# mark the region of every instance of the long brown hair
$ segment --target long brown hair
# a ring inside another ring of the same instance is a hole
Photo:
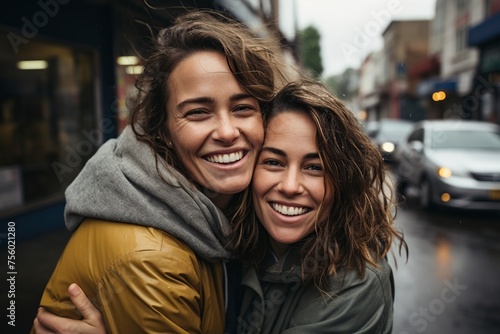
[[[401,232],[396,229],[393,223],[396,211],[392,200],[393,193],[386,183],[386,175],[382,158],[377,149],[361,129],[357,120],[344,104],[334,96],[320,83],[306,78],[302,81],[289,83],[275,97],[267,122],[278,114],[285,112],[300,112],[309,116],[316,123],[317,133],[316,142],[325,173],[325,186],[333,190],[333,200],[331,213],[325,221],[316,222],[314,232],[301,241],[302,277],[304,281],[312,280],[319,289],[326,289],[331,276],[336,274],[342,267],[356,269],[360,276],[364,275],[367,263],[377,266],[378,261],[387,255],[394,241],[398,241],[400,254],[403,248],[408,252],[408,248]],[[242,209],[232,223],[233,227],[232,244],[237,255],[248,264],[259,265],[269,248],[268,235],[258,220],[253,210]],[[245,207],[252,207],[251,196],[247,196]]]

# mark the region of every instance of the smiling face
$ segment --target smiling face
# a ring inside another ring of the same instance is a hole
[[[263,123],[258,100],[249,94],[230,71],[225,58],[222,54],[211,51],[201,51],[193,54],[179,63],[168,78],[169,98],[167,105],[167,125],[172,144],[188,175],[202,187],[218,194],[226,195],[225,204],[231,195],[242,191],[248,186],[251,180],[254,164],[263,140]]]
[[[322,215],[318,221],[323,221],[331,211],[332,191],[325,189],[324,174],[316,143],[316,126],[310,117],[303,113],[286,111],[278,114],[270,120],[266,129],[266,137],[254,174],[252,185],[254,206],[258,218],[269,234],[273,249],[278,256],[283,255],[289,245],[299,241],[313,231],[319,208],[322,203],[327,203],[322,209]]]

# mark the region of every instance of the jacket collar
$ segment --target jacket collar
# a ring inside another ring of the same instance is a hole
[[[291,246],[282,258],[278,259],[273,253],[269,252],[261,265],[261,278],[263,281],[274,282],[286,282],[291,280],[296,281],[297,279],[301,280],[301,251],[303,242],[301,242]]]

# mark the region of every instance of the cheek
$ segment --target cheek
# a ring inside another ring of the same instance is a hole
[[[324,193],[324,197],[319,198],[320,203],[323,203],[322,208],[321,220],[325,220],[327,217],[331,215],[331,213],[333,205],[334,193],[330,186],[327,186],[326,192],[323,189],[322,193],[323,195]],[[324,189],[324,186],[321,188]]]
[[[259,166],[256,166],[253,174],[251,186],[252,188],[252,192],[254,200],[254,202],[259,199],[262,195],[265,182],[265,174]]]
[[[171,121],[166,123],[169,138],[173,145],[175,150],[179,156],[185,155],[185,152],[190,152],[194,150],[202,139],[201,139],[204,134],[204,132],[198,128],[191,126],[189,123],[177,121]]]
[[[261,116],[255,118],[251,121],[246,122],[244,127],[248,138],[253,144],[259,147],[262,146],[264,139],[264,128],[263,121]]]
[[[332,192],[326,191],[325,184],[322,178],[315,178],[311,180],[308,186],[308,188],[309,192],[314,201],[318,204],[322,202],[328,198]]]
[[[332,186],[328,185],[326,187],[326,191],[324,191],[324,202],[331,205],[332,202],[334,197],[334,193],[332,189]]]
[[[258,165],[257,165],[254,171],[251,184],[252,190],[253,202],[259,206],[265,205],[265,199],[266,194],[270,192],[273,189],[274,183],[273,173],[270,173],[266,171]]]
[[[258,220],[262,222],[263,221],[262,212],[261,208],[263,204],[261,200],[262,200],[262,195],[252,183],[252,202],[253,202],[252,206]]]

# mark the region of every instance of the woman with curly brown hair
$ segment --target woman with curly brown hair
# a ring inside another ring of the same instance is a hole
[[[108,332],[115,333],[167,332],[172,333],[221,333],[232,324],[225,324],[226,310],[231,311],[231,276],[225,262],[233,258],[227,247],[231,230],[228,221],[241,202],[242,193],[250,183],[254,165],[264,137],[263,116],[286,71],[272,44],[235,20],[216,12],[196,11],[181,15],[170,28],[160,30],[152,51],[137,82],[139,93],[132,109],[131,125],[117,138],[103,144],[66,191],[65,221],[68,228],[74,231],[43,293],[40,306],[57,315],[79,320],[81,316],[71,303],[67,290],[71,282],[77,282],[102,313]],[[35,319],[34,330],[42,330]]]
[[[257,161],[251,188],[232,223],[232,249],[246,266],[242,282],[244,290],[236,333],[392,333],[393,299],[392,271],[386,259],[393,243],[397,243],[400,251],[408,249],[402,235],[393,225],[392,192],[384,185],[386,181],[383,161],[377,150],[363,133],[351,112],[319,83],[306,79],[286,85],[275,97],[271,111],[267,119],[265,140]],[[104,333],[104,325],[99,323],[99,314],[81,293],[74,301],[81,310],[87,322],[73,323],[82,333]]]
[[[274,99],[272,110],[267,118],[265,141],[257,162],[251,187],[252,195],[247,197],[247,205],[255,210],[243,210],[233,224],[233,243],[235,254],[247,264],[242,283],[245,288],[238,325],[237,333],[391,333],[393,309],[392,272],[386,258],[394,241],[399,242],[399,250],[408,249],[403,237],[393,226],[392,193],[384,184],[386,180],[383,162],[377,150],[361,130],[356,119],[343,103],[328,92],[320,83],[304,80],[284,87]]]

